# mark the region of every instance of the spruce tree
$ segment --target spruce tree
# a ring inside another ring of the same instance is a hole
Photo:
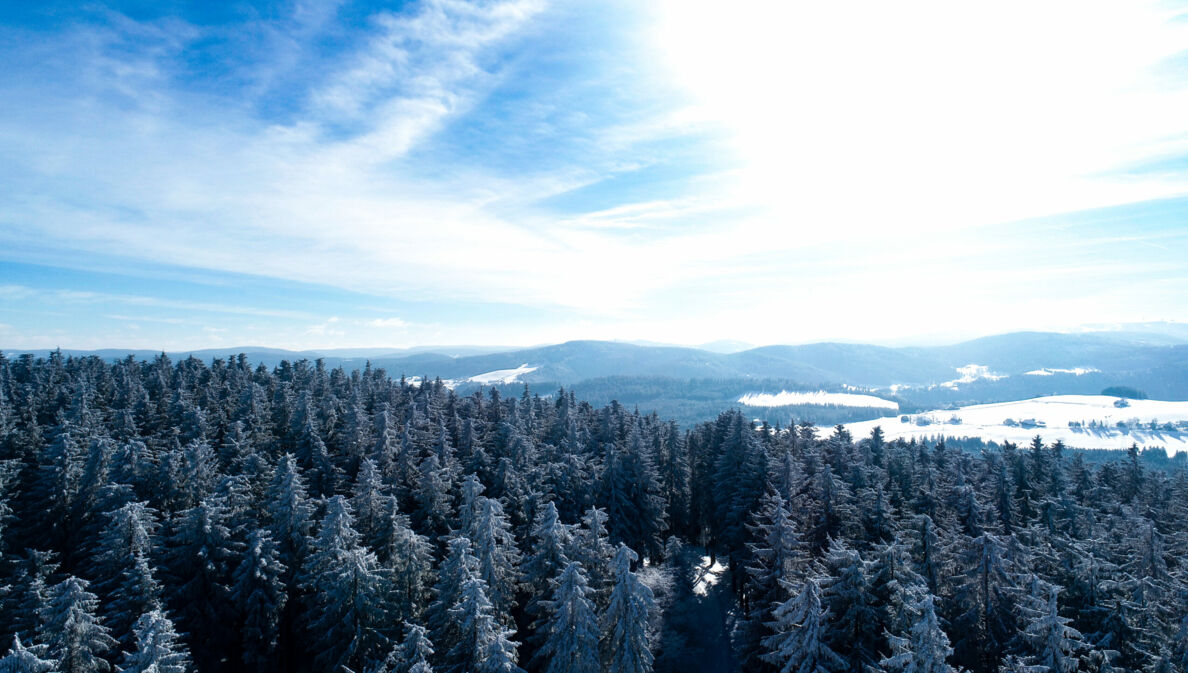
[[[303,581],[308,597],[307,628],[316,667],[322,670],[337,670],[344,666],[359,670],[386,650],[391,632],[390,584],[387,571],[380,566],[373,552],[360,545],[360,536],[353,528],[353,519],[345,497],[338,495],[329,499],[313,549],[303,570]]]
[[[119,669],[120,673],[189,673],[192,669],[188,652],[175,631],[172,622],[159,610],[153,610],[139,617],[134,627],[135,641],[135,650],[126,655],[124,663]]]
[[[797,595],[778,605],[773,612],[772,633],[762,641],[766,651],[762,656],[768,662],[776,666],[781,673],[835,673],[846,669],[846,661],[831,648],[827,641],[827,626],[829,619],[827,610],[822,604],[817,579],[811,577],[806,579]]]
[[[579,563],[568,562],[554,585],[550,600],[541,602],[547,617],[541,627],[545,641],[533,659],[538,663],[537,668],[545,673],[599,673],[598,649],[599,627],[593,604],[588,596],[591,592]]]
[[[933,595],[927,594],[913,607],[918,615],[917,621],[913,624],[908,637],[891,637],[891,643],[894,654],[879,663],[884,670],[896,673],[955,673],[955,669],[946,662],[953,650],[936,614]]]
[[[654,658],[650,648],[649,624],[651,613],[656,607],[652,592],[631,569],[632,563],[638,560],[638,555],[621,542],[613,560],[614,576],[614,586],[611,592],[609,605],[602,618],[601,629],[601,651],[604,669],[612,673],[651,673]]]
[[[48,658],[56,662],[55,671],[62,673],[104,673],[112,669],[106,658],[116,643],[97,616],[98,598],[88,590],[89,583],[85,580],[71,576],[48,590],[48,604],[43,607],[40,615],[41,625],[39,641],[46,645]]]
[[[4,657],[0,659],[0,673],[49,673],[54,670],[56,663],[52,660],[43,658],[45,648],[36,646],[32,647],[25,647],[19,637],[15,635],[12,647]]]
[[[286,569],[280,560],[276,544],[265,530],[257,529],[252,533],[243,559],[232,574],[231,598],[239,617],[239,631],[242,644],[241,660],[245,666],[257,671],[265,671],[275,668],[277,663],[276,650],[279,636],[281,615],[287,600],[283,579]]]
[[[448,653],[442,670],[446,673],[524,673],[516,664],[516,644],[509,639],[513,631],[500,626],[493,612],[493,606],[486,594],[486,583],[480,578],[472,574],[462,584],[457,602],[447,613],[456,626],[456,639]]]

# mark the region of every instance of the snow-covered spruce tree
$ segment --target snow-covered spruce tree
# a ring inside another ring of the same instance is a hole
[[[951,613],[950,621],[954,635],[955,662],[976,671],[989,671],[997,668],[1004,652],[1017,633],[1016,604],[1016,578],[1005,557],[1004,541],[996,536],[985,532],[973,540],[962,538],[957,556],[957,573],[954,579],[953,597],[949,602]]]
[[[392,584],[392,607],[395,616],[407,621],[419,620],[430,599],[430,590],[434,573],[433,558],[433,546],[428,539],[411,529],[407,515],[400,514],[396,497],[389,496],[384,499],[383,514],[373,545],[381,565],[389,571]]]
[[[638,548],[651,558],[658,557],[661,547],[661,535],[664,528],[665,504],[661,495],[659,481],[649,448],[644,442],[637,424],[634,424],[627,441],[615,445],[607,455],[599,485],[599,502],[607,511],[611,539]]]
[[[743,657],[743,664],[750,670],[765,670],[770,664],[760,657],[762,652],[761,643],[771,633],[769,623],[772,610],[788,599],[787,586],[800,581],[807,562],[805,548],[796,530],[796,524],[790,517],[784,498],[774,492],[765,496],[750,528],[754,541],[747,544],[751,559],[746,569],[747,575],[744,590],[747,617],[741,626],[739,650]]]
[[[240,619],[238,628],[242,644],[241,659],[244,665],[256,671],[269,671],[277,665],[276,648],[278,643],[281,613],[287,601],[283,578],[287,568],[280,562],[276,544],[264,529],[257,529],[252,533],[242,560],[232,574],[231,598]]]
[[[185,646],[181,643],[172,623],[160,610],[153,610],[141,616],[137,621],[133,629],[135,638],[135,649],[127,654],[123,664],[119,669],[120,673],[189,673],[192,669],[189,654]]]
[[[567,556],[574,561],[581,563],[586,574],[592,591],[591,598],[599,614],[603,613],[609,603],[609,597],[612,584],[612,561],[616,549],[611,545],[605,523],[608,515],[602,509],[590,508],[583,517],[581,525],[575,530]]]
[[[601,652],[604,669],[613,673],[650,673],[654,659],[650,646],[648,627],[651,613],[656,607],[652,592],[631,569],[632,563],[638,559],[638,555],[621,542],[613,560],[614,582],[608,607],[602,618],[601,629]]]
[[[493,612],[493,606],[486,594],[486,582],[472,574],[463,582],[458,601],[448,612],[449,617],[456,625],[456,640],[446,656],[445,665],[440,668],[446,673],[524,673],[516,664],[517,657],[516,643],[509,639],[513,631],[500,626]]]
[[[179,628],[187,634],[197,668],[205,672],[219,670],[227,659],[237,640],[234,630],[235,610],[230,598],[230,575],[242,546],[239,542],[233,539],[226,523],[226,512],[214,498],[206,498],[193,507],[182,512],[168,541],[167,568],[172,589],[169,602]]]
[[[588,596],[591,592],[580,564],[570,561],[555,581],[550,600],[541,602],[544,613],[544,620],[536,635],[543,636],[543,644],[533,659],[534,668],[548,673],[599,673],[600,667],[598,655],[599,625],[594,610],[594,606]]]
[[[365,540],[374,540],[381,526],[381,522],[385,514],[386,500],[385,489],[375,462],[371,458],[365,457],[360,462],[353,486],[351,504],[356,516],[356,527]]]
[[[268,518],[271,537],[276,541],[281,558],[290,565],[285,582],[291,582],[299,568],[291,565],[303,563],[309,548],[312,525],[313,509],[309,501],[306,485],[294,458],[286,453],[276,465],[268,492]]]
[[[1042,667],[1048,673],[1072,673],[1078,670],[1081,664],[1081,656],[1086,649],[1081,633],[1069,625],[1072,620],[1059,614],[1057,597],[1059,592],[1058,587],[1049,587],[1047,597],[1036,595],[1030,597],[1035,606],[1029,609],[1029,621],[1021,635],[1032,653],[1029,664]],[[1035,585],[1042,587],[1042,582]]]
[[[140,615],[159,607],[162,596],[162,589],[149,559],[155,551],[157,525],[157,512],[142,502],[134,502],[123,506],[107,515],[108,522],[94,554],[92,576],[96,578],[95,587],[102,600],[104,621],[118,640],[125,648],[133,643],[132,627]]]
[[[358,671],[386,650],[391,632],[390,585],[387,571],[380,566],[373,552],[361,545],[359,535],[354,529],[349,506],[344,496],[336,495],[328,500],[317,538],[302,573],[308,604],[306,626],[316,669],[337,670],[344,666]]]
[[[0,659],[0,673],[49,673],[54,670],[55,664],[53,660],[43,658],[45,648],[40,646],[27,647],[23,644],[18,636],[14,636],[14,641],[12,647],[4,657]]]
[[[731,557],[732,565],[742,565],[733,562],[742,551],[746,536],[746,523],[763,495],[766,481],[767,459],[764,449],[749,421],[737,410],[722,415],[717,422],[724,427],[724,440],[714,466],[712,491],[714,534]],[[608,510],[614,519],[615,512]]]
[[[817,578],[809,577],[795,596],[780,604],[773,610],[772,635],[767,636],[762,643],[765,650],[763,658],[783,673],[833,673],[846,670],[846,661],[829,647],[827,640],[828,613],[822,604]]]
[[[552,502],[547,502],[536,519],[532,532],[532,553],[523,564],[523,582],[528,593],[533,596],[541,596],[547,593],[551,580],[555,579],[570,561],[566,551],[571,547],[572,529],[560,521],[556,505]]]
[[[879,608],[878,614],[884,621],[879,628],[890,634],[901,635],[908,633],[918,617],[917,605],[928,593],[925,580],[913,569],[907,545],[893,540],[873,547],[871,551],[868,571],[870,580],[872,600]]]
[[[828,576],[823,589],[823,598],[832,618],[826,635],[830,646],[847,660],[846,669],[851,673],[864,673],[868,668],[876,665],[885,649],[886,634],[879,629],[886,623],[879,606],[875,605],[864,561],[859,553],[839,541],[834,541],[824,559]]]
[[[13,572],[9,579],[11,583],[7,595],[0,591],[0,609],[0,627],[6,633],[14,635],[24,634],[29,639],[40,629],[40,611],[48,602],[48,594],[51,578],[55,577],[59,568],[55,553],[32,549],[27,551],[20,557],[11,559]]]
[[[883,670],[895,673],[955,673],[955,669],[946,662],[953,652],[947,636],[941,626],[935,610],[934,597],[928,593],[914,607],[918,617],[907,637],[891,637],[890,641],[894,654],[879,663]]]
[[[571,545],[572,530],[560,521],[554,502],[547,502],[538,515],[532,531],[533,553],[523,564],[523,589],[528,595],[526,611],[532,622],[529,635],[525,641],[529,652],[537,650],[543,641],[543,623],[547,616],[542,604],[548,600],[551,584],[560,574],[569,561],[566,551]]]
[[[116,643],[97,616],[98,598],[88,590],[88,581],[71,576],[50,588],[48,592],[48,603],[41,609],[40,620],[39,641],[46,645],[48,658],[56,662],[54,671],[62,673],[103,673],[112,669],[106,658]]]
[[[506,626],[511,626],[510,611],[515,602],[515,594],[519,583],[521,554],[518,549],[510,523],[500,503],[495,499],[478,496],[478,516],[469,535],[478,564],[479,577],[484,580],[488,597],[495,609],[496,618]]]
[[[433,669],[430,663],[434,654],[434,647],[428,636],[427,630],[422,626],[405,622],[405,637],[398,650],[399,654],[393,673],[433,673]]]
[[[413,493],[417,506],[414,513],[414,523],[423,531],[435,538],[448,532],[449,524],[453,517],[454,498],[448,472],[442,466],[437,453],[430,453],[421,462],[419,469],[419,481]]]
[[[463,584],[478,574],[478,560],[472,555],[470,539],[460,535],[452,538],[448,541],[449,552],[440,567],[437,581],[433,589],[434,598],[425,611],[425,624],[436,647],[440,658],[449,652],[459,640],[458,625],[452,619],[448,611],[461,599]]]

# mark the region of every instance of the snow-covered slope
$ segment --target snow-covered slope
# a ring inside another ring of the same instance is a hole
[[[1095,395],[1061,395],[1010,402],[978,405],[909,415],[907,422],[897,419],[882,419],[846,424],[847,429],[857,438],[866,437],[875,426],[881,426],[887,439],[942,436],[953,437],[979,437],[988,441],[1025,444],[1038,434],[1048,443],[1061,440],[1070,447],[1124,449],[1135,443],[1142,447],[1164,447],[1170,452],[1188,451],[1188,401],[1126,400],[1127,406],[1116,406],[1119,398]]]
[[[740,397],[738,401],[741,405],[756,407],[775,407],[799,405],[824,405],[899,410],[899,403],[870,395],[851,393],[833,393],[821,391],[811,392],[796,392],[782,391],[778,394],[764,393],[749,393]]]
[[[513,383],[521,376],[535,371],[538,367],[529,365],[525,363],[514,369],[504,369],[492,371],[473,376],[468,379],[469,381],[482,384]]]

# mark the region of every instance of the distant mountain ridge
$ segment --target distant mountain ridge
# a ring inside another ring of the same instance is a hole
[[[1086,368],[1105,373],[1130,373],[1170,367],[1188,369],[1188,344],[1167,344],[1165,335],[1146,341],[1141,333],[1084,333],[1018,332],[981,338],[946,346],[892,348],[874,345],[828,342],[789,346],[776,344],[735,352],[718,352],[699,348],[585,340],[521,349],[474,346],[430,347],[411,349],[342,349],[299,351],[253,347],[208,349],[168,354],[172,358],[196,357],[205,360],[230,357],[243,353],[251,362],[273,367],[282,360],[323,359],[327,367],[362,368],[367,362],[396,376],[426,376],[461,381],[494,371],[511,370],[526,365],[533,368],[518,381],[568,385],[589,379],[617,376],[658,376],[679,379],[721,379],[728,378],[787,379],[809,384],[840,384],[873,388],[935,385],[958,378],[957,369],[972,364],[984,366],[989,372],[1013,378],[1034,370]],[[106,349],[93,351],[63,350],[66,355],[148,359],[158,356],[157,351]],[[38,350],[31,353],[45,357],[49,350]],[[24,351],[4,351],[11,357]]]

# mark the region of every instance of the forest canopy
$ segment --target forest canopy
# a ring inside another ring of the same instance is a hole
[[[690,428],[610,402],[596,407],[564,389],[546,397],[482,389],[462,396],[436,380],[414,385],[371,368],[350,372],[304,361],[254,368],[244,359],[107,361],[54,355],[0,360],[0,629],[3,671],[263,671],[632,673],[676,668],[683,640],[671,636],[688,601],[680,593],[701,553],[722,567],[729,614],[722,628],[731,670],[816,673],[1158,671],[1184,671],[1188,660],[1188,585],[1182,560],[1188,540],[1188,475],[1181,460],[1147,468],[1137,447],[1099,465],[1058,443],[960,449],[943,443],[853,438],[842,428],[758,425],[736,410]]]

